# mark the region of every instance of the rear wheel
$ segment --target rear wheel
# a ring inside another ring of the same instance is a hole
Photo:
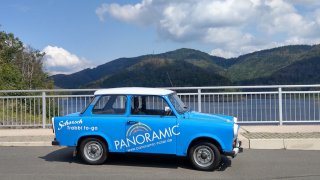
[[[218,166],[221,160],[221,155],[218,149],[214,144],[207,142],[200,142],[195,144],[190,148],[189,153],[189,158],[192,164],[195,169],[202,170],[206,171],[213,170]]]
[[[106,143],[100,139],[96,138],[85,138],[81,143],[79,148],[80,152],[80,155],[83,161],[84,161],[88,164],[94,165],[103,164],[107,158],[108,152]]]

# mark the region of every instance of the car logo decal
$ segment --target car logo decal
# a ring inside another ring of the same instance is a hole
[[[132,135],[138,132],[147,132],[152,130],[149,126],[143,123],[140,122],[131,126],[130,127],[127,131],[126,134],[127,137]]]

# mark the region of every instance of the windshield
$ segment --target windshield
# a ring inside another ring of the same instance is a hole
[[[89,104],[87,104],[85,108],[79,113],[82,114],[86,111],[89,106],[95,104],[95,103],[99,98],[99,96],[94,96],[96,97],[92,97]]]
[[[172,104],[176,110],[179,114],[182,114],[188,111],[188,108],[182,101],[175,92],[174,94],[170,94],[169,97],[170,100]]]

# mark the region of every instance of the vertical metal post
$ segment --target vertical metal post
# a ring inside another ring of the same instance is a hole
[[[44,92],[42,92],[42,124],[43,128],[46,128],[46,93]]]
[[[120,107],[121,109],[125,109],[124,104],[125,104],[124,101],[124,97],[122,96],[120,96]]]
[[[280,86],[278,89],[278,96],[279,100],[278,98],[279,102],[278,100],[279,106],[279,125],[282,125],[283,124],[282,120],[283,122],[283,116],[282,111],[283,113],[282,108],[282,89]]]
[[[198,89],[198,112],[201,112],[201,89]]]

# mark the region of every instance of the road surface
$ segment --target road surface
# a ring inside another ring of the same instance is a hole
[[[78,179],[82,180],[93,179],[117,179],[121,180],[128,179],[150,179],[154,180],[159,179],[288,179],[292,180],[297,179],[320,179],[320,151],[304,151],[282,150],[247,150],[233,159],[224,157],[221,165],[218,170],[211,172],[205,172],[193,170],[186,159],[169,156],[152,156],[112,155],[108,162],[103,165],[93,166],[84,164],[78,159],[72,157],[72,149],[68,148],[52,147],[0,147],[0,180],[18,180],[22,179],[26,180],[61,179]]]

